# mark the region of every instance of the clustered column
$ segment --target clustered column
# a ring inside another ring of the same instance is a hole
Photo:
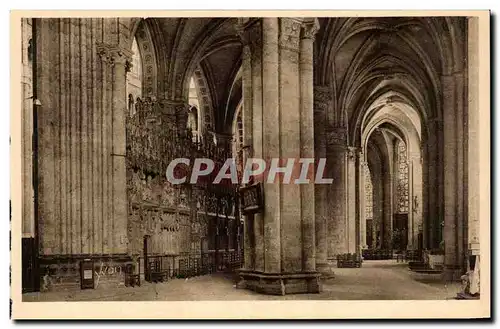
[[[314,35],[318,29],[317,19],[273,18],[251,19],[244,18],[240,20],[241,33],[245,46],[243,69],[244,115],[244,134],[251,130],[251,143],[251,157],[262,158],[269,167],[273,158],[284,159],[305,157],[314,158],[313,99],[312,56]],[[264,210],[253,216],[253,225],[247,225],[246,241],[251,243],[245,246],[245,269],[240,272],[242,280],[240,286],[270,294],[281,294],[319,291],[319,275],[316,271],[315,248],[314,185],[282,184],[278,177],[273,183],[263,183],[264,193]],[[247,216],[246,222],[251,222],[251,216]]]
[[[442,77],[443,103],[443,121],[446,122],[446,127],[443,131],[444,189],[444,227],[443,234],[445,257],[445,274],[450,279],[458,279],[462,273],[463,265],[461,257],[464,253],[464,209],[463,190],[464,172],[464,161],[458,161],[464,157],[463,151],[464,139],[463,105],[464,81],[462,73],[456,73],[451,75]]]

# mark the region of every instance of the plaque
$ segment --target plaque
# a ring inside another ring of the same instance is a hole
[[[242,211],[244,215],[246,215],[261,212],[263,208],[262,187],[261,182],[253,185],[241,188],[240,192]]]
[[[89,269],[88,270],[84,270],[83,279],[85,280],[92,279],[93,273],[93,271]]]
[[[80,266],[80,275],[81,289],[94,289],[94,264],[93,260],[89,259],[86,259],[81,261]]]

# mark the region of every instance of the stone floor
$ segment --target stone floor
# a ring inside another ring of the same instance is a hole
[[[455,282],[446,284],[441,279],[439,275],[429,274],[417,274],[408,270],[407,264],[397,262],[393,260],[385,261],[364,261],[362,268],[335,268],[335,278],[323,281],[323,292],[319,294],[308,294],[277,296],[270,296],[258,294],[244,289],[236,289],[232,279],[229,275],[217,274],[197,277],[186,279],[174,279],[165,283],[153,284],[145,282],[139,287],[124,287],[102,288],[94,290],[69,290],[27,294],[23,295],[23,301],[121,301],[162,300],[298,300],[306,299],[317,300],[413,300],[452,299],[460,289],[460,284]]]

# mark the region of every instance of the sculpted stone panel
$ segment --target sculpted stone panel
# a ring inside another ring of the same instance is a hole
[[[302,20],[291,18],[280,18],[280,46],[286,49],[296,51],[298,52],[300,43],[300,37],[302,24]]]

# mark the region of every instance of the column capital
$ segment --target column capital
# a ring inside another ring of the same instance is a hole
[[[316,33],[319,31],[320,27],[319,21],[318,19],[314,17],[314,18],[304,20],[302,32],[301,39],[312,39],[314,40]]]
[[[323,114],[327,112],[329,107],[330,103],[333,99],[332,89],[328,86],[323,86],[315,85],[313,89],[313,100],[314,112],[319,114]]]
[[[357,157],[358,157],[361,150],[360,148],[351,146],[348,146],[347,149],[348,155],[348,159],[351,161],[355,161]]]
[[[111,65],[120,64],[127,65],[129,69],[131,66],[130,62],[133,54],[132,51],[116,45],[112,45],[104,43],[97,43],[97,52],[102,61]]]
[[[347,146],[347,130],[343,127],[328,127],[324,130],[326,131],[326,136],[327,144],[331,146]]]
[[[317,99],[318,101],[323,102],[327,102],[333,100],[333,94],[332,90],[333,90],[330,86],[326,85],[314,85],[314,94],[315,100]]]
[[[280,32],[279,43],[280,47],[286,49],[299,52],[301,30],[303,22],[303,18],[289,18],[283,17],[279,19],[280,23]]]

